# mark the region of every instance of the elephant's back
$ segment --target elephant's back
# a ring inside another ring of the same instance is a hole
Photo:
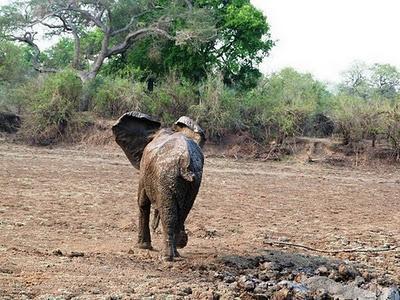
[[[186,138],[183,134],[177,133],[167,135],[163,135],[155,139],[150,143],[145,148],[141,163],[141,176],[147,192],[153,200],[158,195],[166,192],[171,193],[184,189],[182,187],[189,183],[181,177],[182,167],[186,169],[194,174],[193,182],[196,186],[200,184],[202,173],[204,158],[200,147],[193,140]]]

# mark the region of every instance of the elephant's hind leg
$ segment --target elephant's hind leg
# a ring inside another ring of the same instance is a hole
[[[138,197],[139,215],[139,222],[138,243],[138,247],[144,249],[152,249],[151,242],[150,230],[149,226],[150,216],[150,209],[151,203],[146,194],[144,189],[139,189]]]
[[[178,221],[177,214],[177,208],[175,204],[164,206],[160,212],[161,214],[161,220],[163,229],[164,241],[164,259],[168,261],[173,261],[173,257],[178,257],[180,256],[177,250],[175,236],[175,231],[176,225]]]

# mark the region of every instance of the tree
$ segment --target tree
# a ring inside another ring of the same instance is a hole
[[[311,74],[306,74],[300,73],[291,68],[285,68],[279,72],[272,74],[264,79],[257,87],[246,95],[244,106],[247,111],[245,117],[246,120],[250,120],[254,124],[248,124],[249,127],[258,128],[262,128],[266,131],[264,138],[275,138],[278,144],[282,143],[286,137],[303,134],[310,116],[315,112],[324,112],[324,107],[330,95],[324,84],[314,79]]]
[[[265,16],[247,0],[231,0],[227,1],[205,0],[194,0],[194,6],[204,13],[195,15],[200,20],[190,20],[195,24],[208,18],[207,23],[214,24],[216,31],[215,38],[199,43],[178,45],[168,40],[160,40],[149,37],[137,43],[124,55],[114,58],[106,70],[108,74],[118,74],[124,76],[135,76],[139,71],[139,75],[145,78],[158,77],[173,70],[196,82],[206,78],[208,72],[222,73],[225,83],[246,88],[254,87],[261,74],[258,69],[258,65],[274,46],[274,42],[270,38],[270,29]],[[181,18],[173,24],[173,30],[178,31],[185,27],[190,19]]]
[[[18,84],[22,82],[31,74],[33,70],[30,66],[29,61],[30,54],[29,50],[25,47],[20,47],[10,42],[0,43],[0,81],[2,84],[13,85]]]
[[[60,0],[43,1],[39,0],[22,0],[0,8],[0,33],[2,38],[25,43],[33,49],[33,64],[36,70],[43,72],[57,72],[58,63],[44,65],[39,45],[38,32],[42,33],[47,37],[59,37],[70,36],[73,40],[73,56],[71,64],[83,82],[94,79],[105,61],[113,57],[124,53],[139,40],[151,36],[161,37],[179,43],[184,43],[191,40],[208,39],[213,30],[207,31],[199,24],[180,29],[172,32],[171,26],[178,16],[185,14],[196,14],[189,0],[176,0],[172,1],[160,0],[149,1],[125,0],[72,0],[68,1]],[[92,43],[84,45],[84,40],[89,41],[93,37]]]
[[[370,70],[369,66],[363,62],[357,61],[351,65],[349,69],[342,73],[343,80],[339,86],[340,92],[350,95],[360,97],[366,99],[370,97],[371,93],[370,82],[369,83],[370,73],[369,75]]]
[[[400,73],[395,66],[388,64],[374,64],[371,68],[371,85],[377,95],[389,99],[394,99],[398,94],[400,87]]]
[[[365,100],[369,100],[379,98],[393,99],[397,97],[400,89],[400,73],[395,66],[388,64],[380,64],[376,63],[371,66],[361,62],[355,62],[348,70],[343,73],[344,78],[338,89],[344,93],[349,95],[359,97]]]

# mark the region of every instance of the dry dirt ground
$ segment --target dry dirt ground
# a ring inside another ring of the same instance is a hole
[[[144,296],[177,295],[190,294],[189,298],[201,298],[215,290],[224,296],[223,285],[209,274],[223,270],[222,258],[226,256],[254,256],[266,249],[273,249],[289,253],[308,253],[301,249],[267,245],[264,240],[276,240],[298,243],[321,249],[342,249],[358,247],[384,247],[400,245],[400,172],[397,166],[387,166],[380,168],[353,168],[303,163],[298,161],[274,162],[234,161],[236,160],[206,157],[204,180],[198,197],[186,225],[189,236],[189,245],[181,251],[182,259],[173,263],[164,262],[160,259],[161,237],[160,231],[153,236],[154,251],[136,249],[137,217],[136,195],[138,174],[118,148],[39,148],[10,144],[0,141],[0,299],[48,299],[139,299]],[[388,276],[400,282],[400,251],[391,251],[382,253],[338,254],[335,258],[360,262],[375,269],[378,274]],[[329,255],[307,252],[313,255]]]

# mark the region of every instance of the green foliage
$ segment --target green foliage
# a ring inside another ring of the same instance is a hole
[[[32,72],[32,69],[28,60],[27,61],[27,56],[28,56],[26,47],[21,47],[14,44],[10,42],[2,42],[0,45],[0,82],[9,84],[14,85],[25,81]]]
[[[261,74],[258,70],[258,65],[269,52],[275,43],[270,39],[269,26],[265,17],[247,0],[222,2],[206,0],[195,0],[193,12],[180,14],[173,24],[173,29],[177,35],[192,37],[189,42],[182,43],[170,41],[163,41],[149,37],[137,43],[126,55],[114,58],[106,68],[106,74],[118,74],[138,75],[145,79],[149,76],[153,76],[161,78],[173,70],[177,72],[187,79],[195,82],[199,82],[207,78],[207,74],[214,73],[221,73],[226,84],[245,89],[249,89],[255,86]]]
[[[209,75],[205,81],[199,85],[199,103],[190,107],[190,115],[192,116],[206,128],[209,136],[212,140],[216,140],[220,139],[228,132],[232,132],[241,126],[240,106],[238,94],[231,89],[229,89],[224,85],[222,76],[215,76]]]
[[[348,70],[343,73],[343,80],[339,87],[340,92],[353,96],[362,98],[368,100],[380,98],[381,99],[389,99],[393,100],[397,97],[400,90],[400,73],[395,66],[387,64],[376,64],[369,66],[362,62],[355,62]]]
[[[47,61],[47,66],[60,69],[70,67],[73,59],[74,51],[74,44],[72,40],[68,38],[63,37],[53,46],[48,50],[45,53]]]
[[[254,135],[261,139],[265,139],[269,140],[276,139],[280,143],[287,137],[302,134],[307,120],[314,113],[324,109],[323,105],[329,94],[323,84],[313,79],[310,74],[301,74],[292,69],[288,68],[278,73],[273,74],[260,83],[258,87],[247,94],[244,105],[245,115],[244,120],[251,129]]]
[[[144,95],[144,88],[143,84],[137,83],[138,84],[133,84],[127,80],[118,78],[114,79],[107,78],[106,80],[103,80],[93,95],[93,110],[99,115],[103,117],[118,117],[128,111],[136,110],[137,111],[141,110],[141,100]]]
[[[40,78],[27,84],[20,91],[19,96],[26,98],[26,104],[29,108],[30,113],[27,118],[27,121],[23,123],[22,132],[24,138],[35,144],[48,144],[60,139],[67,132],[76,116],[76,112],[78,111],[82,85],[80,80],[73,71],[67,69],[60,73],[50,75],[44,78]],[[33,90],[26,89],[34,86]]]
[[[176,73],[171,73],[164,79],[162,83],[155,88],[154,92],[146,95],[143,99],[143,108],[151,114],[159,117],[165,124],[170,124],[176,120],[180,116],[187,115],[190,107],[196,103],[197,99],[195,86],[186,80],[181,80],[177,78]]]
[[[389,140],[392,146],[396,153],[396,156],[397,160],[400,160],[400,100],[397,100],[397,103],[390,108],[387,113],[385,123],[387,130],[386,128],[386,133]]]

